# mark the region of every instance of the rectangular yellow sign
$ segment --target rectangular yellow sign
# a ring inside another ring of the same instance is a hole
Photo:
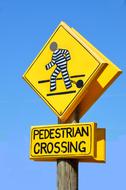
[[[72,158],[81,159],[85,157],[91,157],[91,158],[95,157],[95,143],[96,145],[95,138],[96,124],[94,123],[82,123],[78,124],[67,124],[44,126],[35,126],[31,128],[30,147],[30,159],[35,160],[55,161],[56,160],[62,158]]]

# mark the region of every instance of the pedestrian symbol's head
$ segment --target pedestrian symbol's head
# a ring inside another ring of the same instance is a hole
[[[58,46],[56,42],[52,42],[50,46],[50,50],[54,52],[56,49],[57,51]]]

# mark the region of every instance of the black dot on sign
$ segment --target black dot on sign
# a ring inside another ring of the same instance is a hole
[[[84,84],[82,80],[78,80],[76,84],[77,88],[82,88]]]

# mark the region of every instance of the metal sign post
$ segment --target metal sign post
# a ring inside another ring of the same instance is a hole
[[[74,159],[68,159],[70,160],[65,159],[61,159],[57,161],[57,189],[60,190],[78,190],[78,162],[79,164],[78,160]],[[67,123],[79,123],[79,120],[77,108],[76,109],[75,111],[74,111],[66,122]],[[58,118],[58,123],[60,124],[64,123],[59,119]]]

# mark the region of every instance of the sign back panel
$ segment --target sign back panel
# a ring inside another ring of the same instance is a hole
[[[83,45],[84,46],[88,49],[95,55],[97,55],[97,59],[104,63],[107,63],[107,67],[105,67],[105,68],[101,73],[96,76],[89,87],[87,92],[86,93],[83,97],[79,105],[78,110],[79,118],[81,118],[90,108],[98,99],[119,76],[122,72],[119,68],[96,48],[87,40],[78,32],[74,29],[72,27],[72,29],[76,34],[82,41]]]

